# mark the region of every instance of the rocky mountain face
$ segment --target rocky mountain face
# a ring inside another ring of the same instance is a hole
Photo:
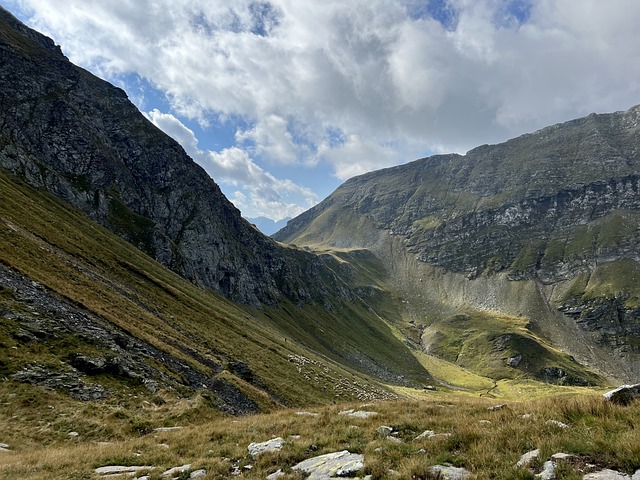
[[[217,185],[184,151],[179,144],[158,129],[127,99],[126,93],[69,62],[52,40],[26,27],[0,6],[0,172],[10,172],[7,182],[16,188],[21,181],[66,202],[183,277],[239,303],[258,308],[253,313],[282,336],[344,364],[392,382],[407,383],[405,377],[430,378],[425,370],[364,300],[349,285],[349,272],[339,270],[337,259],[278,244],[242,218],[240,213],[224,196]],[[0,252],[0,259],[13,266],[11,248]],[[59,224],[59,219],[51,219],[52,225]]]
[[[463,155],[439,155],[350,179],[322,203],[288,223],[274,238],[298,244],[370,249],[385,261],[403,291],[422,296],[424,306],[415,316],[426,325],[448,312],[468,308],[525,316],[531,320],[531,327],[577,358],[615,377],[627,379],[640,376],[640,299],[638,286],[640,233],[640,105],[623,112],[590,116],[547,128],[500,144],[481,146]]]
[[[318,273],[324,267],[317,257],[281,248],[240,217],[240,213],[224,196],[212,179],[189,158],[180,146],[150,123],[127,98],[125,92],[71,64],[49,38],[27,28],[4,10],[0,10],[0,165],[37,187],[46,189],[134,244],[171,269],[234,300],[254,305],[274,304],[282,297],[298,302],[310,299],[320,290],[331,289],[332,281],[325,285]]]

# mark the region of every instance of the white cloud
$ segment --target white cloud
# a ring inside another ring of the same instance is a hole
[[[235,191],[231,199],[246,217],[264,216],[277,220],[298,215],[318,202],[317,196],[309,189],[298,185],[287,179],[279,179],[259,167],[249,156],[247,152],[239,148],[226,148],[221,151],[205,151],[198,148],[198,141],[193,131],[187,127],[174,116],[155,109],[146,115],[156,126],[179,142],[188,154],[199,164],[219,183],[240,187],[242,189]]]
[[[250,177],[253,169],[269,165],[330,164],[338,178],[414,159],[413,155],[436,151],[464,151],[479,144],[496,142],[546,125],[591,113],[625,109],[640,102],[640,3],[636,0],[531,0],[527,18],[511,15],[512,0],[449,0],[443,5],[455,20],[445,23],[425,15],[427,2],[408,0],[327,0],[320,2],[292,0],[253,1],[185,0],[178,5],[171,0],[145,0],[110,2],[99,0],[14,0],[33,13],[32,25],[52,35],[72,60],[112,78],[134,72],[165,92],[175,113],[206,123],[216,116],[242,118],[250,127],[238,132],[237,144],[252,155],[240,160],[240,150],[219,151],[213,163],[224,174],[227,168]],[[331,131],[342,131],[346,142],[334,144],[325,141]]]

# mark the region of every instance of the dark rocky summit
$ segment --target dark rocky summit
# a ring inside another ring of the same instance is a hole
[[[50,39],[26,27],[0,7],[0,165],[39,188],[44,188],[135,245],[181,275],[237,301],[254,305],[275,303],[283,296],[296,302],[309,300],[320,291],[331,290],[335,277],[324,283],[320,273],[333,277],[317,257],[280,247],[241,218],[240,212],[227,200],[213,180],[189,158],[179,145],[149,122],[128,99],[124,91],[71,64]]]

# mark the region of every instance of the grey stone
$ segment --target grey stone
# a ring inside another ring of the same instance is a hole
[[[425,431],[418,435],[414,440],[419,440],[427,438],[427,439],[432,437],[436,435],[436,434],[434,431],[430,430],[425,430]]]
[[[256,456],[266,452],[280,450],[284,445],[284,440],[280,437],[279,437],[263,442],[257,443],[253,443],[249,444],[247,448],[250,455],[252,456]]]
[[[102,466],[104,467],[99,467],[94,470],[94,473],[107,476],[108,475],[134,474],[140,471],[155,468],[152,466]]]
[[[539,456],[539,449],[535,449],[535,450],[530,451],[522,455],[516,464],[516,467],[527,467],[533,460],[538,458]]]
[[[275,480],[282,476],[286,475],[285,474],[281,469],[279,469],[275,472],[274,472],[266,477],[266,480]]]
[[[182,473],[187,471],[191,468],[191,464],[185,464],[185,465],[174,467],[167,470],[160,475],[164,477],[175,476]]]
[[[604,394],[603,397],[613,403],[623,405],[627,405],[633,401],[640,396],[640,383],[636,384],[630,385],[623,385]]]
[[[336,477],[346,477],[356,473],[364,467],[364,456],[360,454],[355,454],[345,450],[314,457],[303,461],[291,468],[294,470],[299,470],[308,473],[307,480],[324,480]]]
[[[535,475],[535,478],[539,478],[541,480],[554,480],[556,476],[555,473],[555,466],[554,462],[549,460],[544,462],[542,471],[540,473]]]
[[[345,415],[356,418],[368,418],[374,416],[378,414],[377,412],[369,411],[360,411],[362,410],[355,411],[352,409],[348,410],[347,410],[339,412],[340,415]]]
[[[561,461],[568,460],[575,457],[575,455],[560,452],[553,454],[550,459],[557,461]]]
[[[507,404],[500,404],[498,405],[497,405],[489,407],[488,408],[489,411],[498,411],[503,409],[507,407]]]
[[[608,469],[604,469],[600,471],[590,473],[583,476],[583,480],[631,480],[631,479],[635,480],[635,475],[632,477],[614,470]]]
[[[445,480],[465,480],[471,476],[471,472],[463,468],[450,466],[440,465],[434,465],[428,469],[433,473],[439,474]]]
[[[389,426],[383,425],[376,429],[376,433],[380,436],[386,437],[392,434],[393,430],[393,428]]]

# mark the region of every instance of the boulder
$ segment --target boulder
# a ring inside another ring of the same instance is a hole
[[[432,473],[437,474],[444,480],[465,480],[471,476],[471,472],[463,468],[450,466],[436,465],[429,468]]]
[[[278,437],[264,442],[256,443],[252,443],[248,445],[248,451],[251,456],[256,456],[266,452],[280,450],[284,445],[284,440],[280,437]]]
[[[266,477],[266,480],[275,480],[286,474],[280,469],[279,469],[275,472],[274,472]]]
[[[314,457],[303,461],[292,467],[292,469],[306,472],[308,475],[307,480],[323,480],[330,479],[334,477],[348,477],[364,468],[364,456],[360,454],[355,454],[345,450]]]
[[[382,425],[376,429],[376,433],[380,436],[385,437],[389,436],[393,432],[393,428],[385,425]]]
[[[633,401],[640,396],[640,383],[632,385],[623,385],[604,394],[603,397],[613,403],[621,405],[627,405]]]
[[[426,438],[430,438],[436,435],[436,434],[434,431],[430,430],[426,430],[423,432],[414,439],[415,440],[420,440]]]
[[[554,462],[549,460],[544,463],[542,471],[538,474],[535,475],[535,478],[542,480],[554,480],[556,477],[555,472],[556,468]]]

